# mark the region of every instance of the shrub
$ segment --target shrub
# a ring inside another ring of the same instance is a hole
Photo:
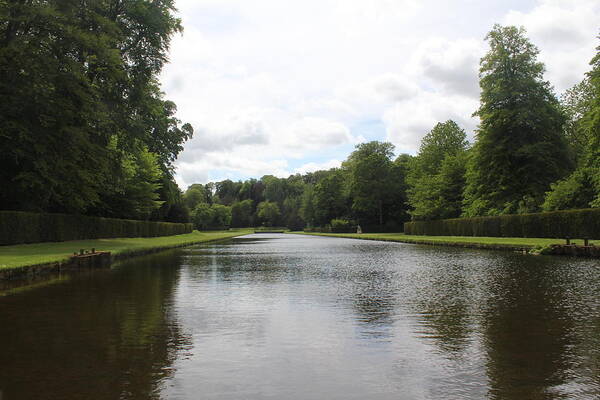
[[[404,223],[404,233],[411,235],[447,236],[480,236],[503,237],[578,238],[600,239],[600,208],[595,209],[566,210],[540,213],[504,215],[485,217],[464,218],[429,221],[417,221]]]
[[[217,204],[210,205],[206,203],[199,203],[192,212],[192,221],[196,229],[201,230],[221,230],[228,229],[231,222],[231,207]]]
[[[331,227],[332,226],[328,224],[322,227],[308,227],[304,228],[304,232],[326,233],[330,233],[332,232]]]
[[[332,219],[330,225],[330,231],[334,233],[349,233],[356,232],[356,228],[355,224],[348,220],[344,219]]]
[[[188,233],[192,232],[192,224],[129,220],[61,214],[37,213],[14,211],[0,211],[0,245],[75,240],[121,237],[144,237],[167,236]]]

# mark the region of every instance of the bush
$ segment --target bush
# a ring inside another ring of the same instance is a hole
[[[351,233],[356,232],[356,225],[350,221],[345,219],[332,219],[330,225],[330,231],[333,233]]]
[[[0,245],[76,240],[121,237],[148,237],[178,235],[192,232],[192,224],[129,220],[61,214],[37,213],[14,211],[0,211]]]
[[[192,212],[192,221],[196,229],[201,230],[224,230],[229,228],[232,216],[231,207],[218,204],[210,205],[206,203],[199,203]]]
[[[417,221],[404,223],[404,233],[410,235],[449,236],[478,236],[501,237],[578,238],[600,239],[600,209],[593,209],[568,210],[540,213],[505,215],[486,217],[465,218],[428,221]]]
[[[304,232],[326,233],[330,233],[332,232],[331,227],[332,226],[328,224],[322,227],[308,227],[304,228]]]

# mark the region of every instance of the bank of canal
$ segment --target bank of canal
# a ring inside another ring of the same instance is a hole
[[[51,242],[6,246],[0,246],[0,279],[13,279],[51,272],[56,272],[61,268],[69,265],[71,255],[78,252],[82,249],[110,252],[113,260],[138,255],[161,251],[166,249],[225,239],[248,234],[251,230],[247,230],[194,232],[180,235],[145,238],[119,238],[56,242]]]
[[[564,257],[527,257],[509,252],[285,234],[254,234],[211,244],[204,244],[123,260],[109,269],[90,270],[34,289],[0,293],[0,341],[5,344],[0,354],[0,391],[5,399],[196,399],[362,399],[461,399],[465,400],[580,399],[600,398],[600,264],[595,260]]]
[[[515,238],[493,237],[451,236],[434,236],[406,235],[402,233],[364,233],[360,234],[350,233],[327,233],[305,232],[289,232],[295,234],[336,237],[366,240],[388,241],[404,243],[468,248],[498,250],[519,251],[526,252],[535,249],[549,248],[550,246],[558,244],[564,244],[564,240],[547,238]],[[583,240],[572,240],[570,244],[580,247],[584,244]],[[593,246],[599,244],[591,241],[588,243]]]

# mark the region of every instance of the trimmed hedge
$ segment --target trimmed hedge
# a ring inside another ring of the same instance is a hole
[[[449,236],[474,236],[507,237],[561,238],[579,238],[600,239],[600,208],[592,209],[567,210],[539,213],[492,216],[488,217],[463,218],[428,221],[417,221],[404,223],[404,233],[408,235]]]
[[[37,213],[14,211],[0,211],[0,245],[8,245],[26,243],[48,242],[90,239],[124,237],[145,237],[168,236],[189,233],[193,231],[193,224],[129,220],[61,214]]]

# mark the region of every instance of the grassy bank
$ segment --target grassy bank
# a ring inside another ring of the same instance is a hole
[[[517,248],[524,249],[528,249],[540,246],[543,247],[558,243],[565,243],[564,240],[558,239],[536,238],[517,238],[495,237],[478,237],[456,236],[434,236],[406,235],[402,233],[369,233],[359,234],[337,233],[324,233],[292,232],[299,234],[340,237],[373,240],[389,241],[418,244],[448,245],[470,247],[506,248],[513,249]],[[573,240],[572,244],[583,244],[583,240]]]
[[[177,247],[192,244],[213,241],[243,235],[251,232],[251,230],[238,230],[234,231],[217,231],[201,232],[195,231],[191,233],[179,235],[147,238],[120,238],[57,242],[51,242],[6,246],[0,246],[0,270],[12,269],[41,264],[66,261],[73,252],[77,252],[81,249],[89,249],[94,248],[98,251],[109,251],[114,255],[124,255],[128,253],[144,252],[151,249]]]

